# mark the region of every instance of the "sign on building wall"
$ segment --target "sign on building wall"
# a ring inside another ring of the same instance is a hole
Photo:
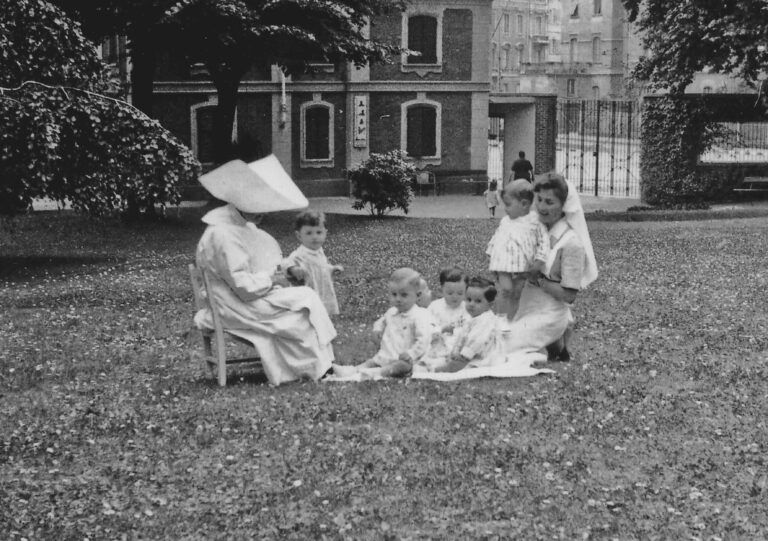
[[[359,148],[364,148],[368,146],[368,95],[354,95],[354,133],[353,146]]]

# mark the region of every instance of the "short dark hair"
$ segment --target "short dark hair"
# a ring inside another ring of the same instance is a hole
[[[543,190],[551,190],[563,205],[567,198],[569,190],[568,185],[563,175],[556,172],[550,172],[539,175],[533,185],[533,192],[539,192]]]
[[[442,269],[439,274],[439,282],[442,287],[446,282],[466,282],[467,278],[462,269],[457,266]]]
[[[494,283],[487,279],[482,277],[473,277],[468,280],[467,287],[468,289],[473,287],[478,288],[483,290],[483,295],[486,300],[491,303],[494,301],[497,295],[497,291]]]
[[[496,179],[494,179],[490,181],[489,185],[489,189],[490,191],[494,191],[497,189],[498,185],[498,183]]]
[[[525,152],[523,151],[519,151],[519,157],[520,159],[524,159],[525,157]]]
[[[295,230],[298,231],[304,226],[316,227],[325,225],[325,216],[322,211],[314,210],[303,210],[296,216],[295,223]]]
[[[530,183],[525,179],[515,179],[506,186],[502,194],[516,199],[520,201],[526,201],[529,203],[533,203],[534,191]]]

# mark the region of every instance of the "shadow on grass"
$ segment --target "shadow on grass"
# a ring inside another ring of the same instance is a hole
[[[121,264],[127,261],[126,257],[88,255],[29,255],[27,256],[0,256],[0,278],[27,278],[31,275],[38,275],[64,271],[85,266],[95,266]]]

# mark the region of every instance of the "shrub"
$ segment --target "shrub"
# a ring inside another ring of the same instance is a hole
[[[357,210],[362,210],[367,207],[372,216],[382,216],[393,209],[398,208],[402,210],[407,214],[413,196],[412,181],[415,171],[414,166],[406,161],[406,153],[398,150],[380,154],[372,153],[368,159],[356,168],[349,171],[350,179],[352,183],[352,193],[356,200],[351,207]]]
[[[716,122],[714,113],[703,100],[686,96],[665,95],[646,100],[643,113],[641,155],[642,201],[648,204],[662,208],[693,209],[708,208],[707,200],[723,189],[719,187],[723,181],[715,176],[704,174],[697,165],[699,156],[726,135],[724,129]]]

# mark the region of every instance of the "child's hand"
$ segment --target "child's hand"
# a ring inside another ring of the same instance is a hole
[[[337,275],[343,272],[344,270],[343,266],[341,265],[335,265],[333,266],[332,267],[332,273],[333,275]]]
[[[292,266],[286,270],[286,275],[293,281],[298,284],[304,284],[306,277],[306,272],[299,266]]]
[[[411,355],[406,352],[399,354],[398,360],[411,363],[412,361]]]

